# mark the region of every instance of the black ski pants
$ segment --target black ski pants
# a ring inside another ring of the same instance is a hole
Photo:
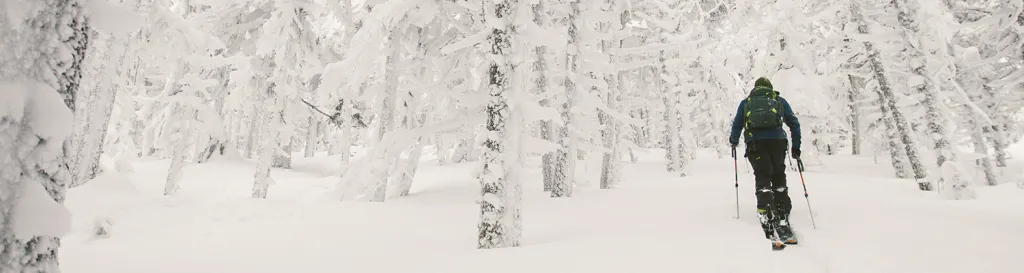
[[[766,211],[771,220],[776,221],[788,219],[792,206],[788,190],[785,171],[786,167],[785,162],[788,151],[788,139],[769,139],[767,140],[755,140],[746,144],[746,156],[754,171],[757,208],[761,211]]]

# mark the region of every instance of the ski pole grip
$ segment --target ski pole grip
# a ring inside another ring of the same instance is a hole
[[[731,152],[732,152],[732,156],[735,160],[736,156],[736,147],[732,147]]]
[[[798,168],[800,172],[804,172],[804,167],[803,163],[801,159],[797,159],[797,162]]]

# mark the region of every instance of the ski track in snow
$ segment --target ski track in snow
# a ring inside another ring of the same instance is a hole
[[[801,243],[773,252],[756,221],[751,173],[740,169],[740,220],[735,219],[735,197],[731,158],[719,159],[704,151],[691,163],[687,177],[665,172],[660,151],[643,152],[640,163],[624,165],[623,182],[614,190],[596,190],[599,160],[579,165],[582,182],[572,198],[552,199],[542,192],[537,163],[532,158],[527,167],[523,214],[524,246],[512,249],[476,250],[477,186],[471,174],[474,163],[437,166],[427,147],[410,196],[393,198],[384,203],[340,202],[329,199],[337,178],[332,175],[337,157],[295,158],[293,170],[272,170],[275,181],[266,200],[249,199],[254,163],[218,161],[185,167],[179,195],[161,196],[168,164],[166,160],[136,162],[132,173],[101,179],[69,191],[66,205],[74,215],[72,231],[63,241],[61,263],[64,273],[146,273],[379,272],[751,272],[822,273],[905,272],[1017,272],[1024,266],[1017,246],[1024,244],[1024,192],[1011,184],[979,189],[979,199],[963,201],[942,200],[934,193],[919,192],[912,181],[891,178],[885,161],[875,165],[870,157],[837,156],[825,158],[825,166],[808,164],[807,183],[818,229],[812,228],[798,174],[789,171],[790,194],[794,207],[790,217]],[[93,238],[96,219],[110,219],[110,238]]]

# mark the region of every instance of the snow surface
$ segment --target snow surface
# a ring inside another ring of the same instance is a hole
[[[994,187],[978,186],[978,200],[945,200],[934,193],[920,192],[912,181],[892,178],[888,162],[874,163],[871,157],[830,156],[805,175],[817,226],[813,230],[797,173],[789,176],[794,207],[791,218],[803,242],[780,252],[772,252],[756,221],[751,175],[739,161],[741,219],[736,219],[732,158],[717,159],[711,151],[701,151],[687,178],[665,172],[663,155],[657,150],[638,151],[640,162],[624,165],[621,189],[597,190],[597,183],[581,184],[572,197],[555,199],[542,192],[537,159],[531,158],[524,181],[534,182],[524,186],[523,247],[508,249],[476,250],[479,189],[471,175],[475,163],[436,166],[432,147],[427,147],[410,196],[391,199],[384,203],[340,202],[326,197],[336,183],[336,157],[295,158],[292,170],[273,170],[272,175],[277,182],[265,200],[249,199],[254,162],[221,161],[186,166],[178,195],[161,196],[169,160],[136,161],[133,173],[104,175],[83,187],[69,189],[67,205],[75,216],[73,231],[62,240],[61,263],[64,273],[194,273],[463,272],[788,272],[895,272],[953,272],[1018,273],[1024,265],[1019,247],[1024,243],[1024,191],[1009,183]],[[600,157],[579,163],[581,179],[595,180]],[[109,225],[109,239],[94,236],[99,225]]]

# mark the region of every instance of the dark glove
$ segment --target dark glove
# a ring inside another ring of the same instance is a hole
[[[792,156],[793,158],[798,159],[800,158],[801,154],[801,152],[800,148],[797,147],[793,147],[791,150]]]

